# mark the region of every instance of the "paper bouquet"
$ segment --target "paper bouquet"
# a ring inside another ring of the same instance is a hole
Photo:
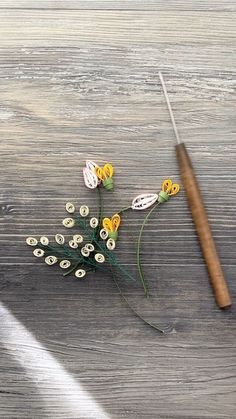
[[[160,205],[168,201],[170,197],[176,195],[179,191],[179,185],[168,179],[162,183],[161,191],[153,193],[140,194],[134,198],[130,205],[116,212],[110,217],[104,217],[104,211],[102,203],[102,188],[109,193],[114,189],[114,183],[113,179],[114,171],[112,164],[108,163],[101,167],[92,161],[87,160],[83,172],[84,181],[87,188],[97,190],[99,201],[96,217],[90,213],[90,208],[86,205],[82,205],[77,210],[75,205],[68,201],[65,206],[67,217],[63,219],[62,223],[65,228],[74,231],[68,241],[62,233],[56,234],[53,242],[45,236],[39,238],[29,237],[26,240],[27,245],[33,247],[33,255],[42,260],[49,266],[58,265],[62,270],[64,276],[72,274],[79,280],[84,280],[86,275],[90,272],[94,272],[98,270],[109,270],[113,279],[123,298],[136,315],[141,318],[144,322],[158,330],[164,332],[163,328],[145,320],[133,309],[121,291],[116,278],[117,273],[127,280],[136,280],[125,268],[119,261],[116,256],[115,251],[118,241],[119,230],[122,219],[122,214],[126,211],[138,211],[149,210],[140,229],[137,243],[136,254],[138,277],[144,290],[145,296],[148,296],[148,285],[144,276],[140,258],[141,250],[141,241],[144,228],[152,212]]]

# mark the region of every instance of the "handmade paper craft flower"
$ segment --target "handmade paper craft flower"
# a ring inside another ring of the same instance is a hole
[[[70,202],[66,203],[65,209],[69,216],[62,221],[63,226],[69,229],[78,229],[72,236],[66,238],[63,234],[57,233],[54,238],[54,241],[46,236],[37,238],[33,237],[28,237],[25,242],[33,248],[33,253],[35,257],[45,261],[46,264],[52,267],[58,265],[63,271],[63,277],[73,273],[76,279],[80,280],[84,279],[87,273],[91,271],[102,270],[110,270],[113,279],[120,293],[131,309],[141,319],[147,324],[162,332],[165,330],[162,327],[147,321],[132,308],[123,295],[115,276],[115,272],[119,273],[127,280],[135,281],[135,279],[118,260],[115,253],[116,246],[121,219],[120,214],[130,210],[145,210],[151,207],[144,220],[140,229],[136,249],[137,266],[140,282],[142,284],[145,294],[148,295],[148,285],[143,273],[141,265],[141,240],[145,225],[156,207],[168,201],[170,197],[178,193],[180,185],[173,183],[171,179],[164,180],[160,193],[147,193],[141,194],[134,198],[131,205],[122,209],[116,213],[110,218],[102,218],[103,209],[101,192],[102,188],[98,187],[101,182],[105,188],[109,191],[113,189],[113,181],[112,177],[114,171],[112,165],[108,163],[101,168],[94,162],[87,160],[86,166],[83,170],[85,185],[91,189],[97,188],[99,196],[99,203],[96,215],[90,215],[91,209],[86,205],[81,205],[77,210],[75,205]]]
[[[169,200],[169,197],[177,194],[178,193],[180,188],[178,184],[174,183],[173,184],[171,179],[167,179],[166,181],[165,179],[162,185],[162,189],[160,193],[159,194],[158,201],[161,203],[163,203]]]
[[[114,214],[111,219],[107,218],[104,218],[103,221],[103,227],[108,233],[109,238],[111,238],[116,241],[118,236],[118,230],[120,225],[121,219],[119,215],[120,214]]]
[[[109,191],[113,190],[114,186],[113,179],[112,179],[114,172],[113,166],[109,163],[106,164],[102,167],[104,168],[98,167],[96,169],[96,174],[99,180],[100,179],[102,182],[104,187]]]

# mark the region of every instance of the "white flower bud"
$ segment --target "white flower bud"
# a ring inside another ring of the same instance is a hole
[[[49,255],[51,256],[47,256],[45,259],[46,264],[51,265],[55,265],[53,264],[57,263],[58,260],[57,257],[53,256]]]
[[[95,217],[94,217],[90,219],[90,224],[91,228],[94,228],[95,229],[98,225],[99,222],[97,218]]]
[[[83,217],[87,217],[89,214],[89,207],[85,205],[83,205],[81,206],[79,211],[81,216]]]
[[[71,262],[68,260],[62,260],[59,265],[62,269],[66,269],[70,267],[71,266]]]
[[[90,251],[88,252],[93,252],[95,250],[94,246],[90,243],[87,244],[86,243],[84,247]]]
[[[32,237],[28,237],[27,239],[26,237],[26,241],[27,245],[32,246],[36,246],[38,244],[38,240],[36,238]]]
[[[114,239],[110,238],[109,238],[106,243],[107,248],[110,250],[114,250],[116,246],[116,243]]]
[[[105,262],[105,258],[103,254],[99,253],[98,253],[96,254],[95,255],[95,260],[99,263],[104,263]]]
[[[87,257],[89,257],[90,253],[90,251],[85,247],[84,246],[81,250],[81,252],[82,256]]]
[[[44,256],[44,252],[45,254],[44,250],[37,248],[33,251],[34,256],[39,257],[40,257]]]
[[[66,210],[67,212],[72,214],[73,213],[75,212],[75,207],[72,203],[68,202],[67,204],[66,202]]]
[[[70,240],[69,242],[69,246],[74,249],[78,248],[78,244],[73,240]]]
[[[56,234],[55,236],[55,240],[57,244],[62,245],[63,245],[65,241],[65,237],[61,234]]]
[[[67,228],[70,228],[74,227],[75,223],[75,220],[71,218],[65,218],[62,222],[63,226]]]
[[[103,228],[103,229],[100,230],[100,237],[104,240],[106,240],[108,237],[108,231],[107,230]]]
[[[75,276],[78,278],[82,278],[86,275],[86,271],[83,269],[79,269],[75,272]]]
[[[78,234],[79,235],[74,235],[73,238],[74,241],[79,244],[83,242],[83,236]]]
[[[142,194],[137,196],[132,202],[132,206],[131,206],[133,210],[144,210],[148,208],[154,204],[157,200],[159,195],[155,194],[147,193],[149,194]]]
[[[47,246],[49,244],[49,240],[46,236],[42,236],[40,239],[40,243],[45,246]]]
[[[90,189],[95,189],[98,185],[98,179],[95,173],[91,170],[87,168],[84,168],[83,171],[84,182],[87,188],[88,187]]]

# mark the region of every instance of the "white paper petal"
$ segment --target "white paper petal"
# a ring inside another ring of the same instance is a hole
[[[98,169],[98,165],[94,162],[90,160],[86,160],[86,168],[87,168],[92,171],[94,171],[97,167]]]
[[[87,168],[83,168],[83,173],[85,185],[90,189],[95,189],[98,185],[98,179],[95,173],[89,169]]]
[[[154,204],[157,200],[158,199],[158,195],[156,194],[140,194],[142,195],[138,195],[132,202],[132,206],[131,206],[133,210],[144,210],[148,208]]]

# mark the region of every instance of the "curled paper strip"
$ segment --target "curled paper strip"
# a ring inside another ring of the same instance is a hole
[[[99,263],[104,263],[105,262],[105,258],[103,254],[99,253],[98,253],[96,254],[95,255],[95,260]]]
[[[94,172],[86,167],[86,168],[83,169],[83,174],[85,185],[90,189],[95,189],[98,185],[98,178]]]
[[[47,246],[49,244],[49,240],[46,236],[42,236],[40,239],[40,243],[45,246]]]
[[[55,236],[55,240],[57,244],[62,245],[65,243],[65,237],[61,234],[56,234]]]
[[[100,236],[102,240],[106,240],[108,237],[108,231],[104,228],[100,230]]]
[[[39,257],[40,257],[44,256],[44,252],[45,254],[44,250],[40,249],[41,248],[36,248],[33,252],[34,256]]]
[[[32,246],[36,246],[38,244],[38,240],[36,238],[32,237],[28,237],[26,240],[27,245]]]
[[[78,278],[82,278],[86,275],[86,271],[83,269],[79,269],[75,272],[75,276]]]
[[[59,265],[62,269],[66,269],[70,267],[71,266],[71,262],[68,260],[62,260]]]
[[[106,243],[106,245],[109,251],[110,250],[114,250],[116,246],[116,243],[114,239],[110,238],[109,238]]]
[[[72,203],[68,202],[66,204],[66,211],[69,213],[73,214],[75,211],[75,207]]]
[[[77,234],[73,236],[73,240],[77,243],[79,244],[83,242],[83,236],[79,234]]]
[[[57,257],[56,257],[52,255],[48,256],[45,258],[45,260],[46,264],[51,265],[52,265],[56,264],[58,260]]]
[[[148,193],[150,194],[141,194],[136,197],[132,202],[131,208],[134,210],[144,210],[148,208],[154,204],[158,199],[158,194],[154,194]]]
[[[69,246],[74,249],[77,249],[78,247],[78,243],[76,241],[72,240],[69,241]]]
[[[90,252],[87,247],[83,247],[81,250],[81,252],[82,256],[87,257],[89,257],[90,253]]]
[[[84,205],[81,206],[79,211],[81,216],[83,217],[87,217],[88,216],[90,211],[88,206]]]
[[[98,226],[99,222],[99,221],[96,217],[92,217],[90,220],[90,227],[92,228],[96,228]]]
[[[93,252],[95,249],[96,248],[92,245],[94,244],[88,243],[87,244],[86,243],[84,247],[90,252]]]

